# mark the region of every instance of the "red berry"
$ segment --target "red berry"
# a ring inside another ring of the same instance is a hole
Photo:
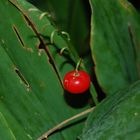
[[[74,70],[69,72],[64,76],[63,84],[65,89],[66,90],[71,93],[75,94],[79,94],[84,93],[87,89],[88,91],[88,89],[90,85],[90,76],[84,71],[82,70],[78,71]]]

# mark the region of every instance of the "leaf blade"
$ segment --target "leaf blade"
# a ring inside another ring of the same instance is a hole
[[[106,94],[110,94],[130,84],[139,79],[139,74],[137,67],[137,63],[139,63],[136,59],[136,57],[139,57],[139,49],[137,53],[130,36],[129,28],[128,23],[132,24],[133,28],[139,30],[136,25],[135,27],[133,24],[135,23],[136,24],[140,22],[140,20],[139,16],[136,17],[137,13],[131,8],[133,7],[128,7],[131,11],[132,12],[126,11],[129,9],[125,9],[120,3],[120,1],[116,1],[114,4],[111,0],[107,2],[102,1],[91,0],[92,15],[91,26],[91,48],[93,59],[95,63],[95,69],[97,78],[99,83],[101,87],[105,92]],[[139,35],[137,30],[137,38],[139,38]],[[101,8],[100,4],[104,6]],[[137,44],[136,48],[139,48]],[[125,4],[128,5],[127,1]],[[131,15],[133,12],[133,16]],[[128,17],[130,18],[128,21]]]
[[[139,114],[140,110],[139,104],[140,94],[139,90],[140,86],[140,81],[138,81],[123,90],[121,90],[113,95],[107,97],[90,115],[87,121],[87,124],[82,135],[81,140],[91,140],[95,139],[98,140],[117,139],[138,139],[140,136],[138,131],[140,127],[140,123],[138,123],[139,118],[140,118]]]

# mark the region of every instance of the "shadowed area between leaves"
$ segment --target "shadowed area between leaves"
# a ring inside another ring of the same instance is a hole
[[[74,108],[81,108],[85,106],[89,103],[90,97],[89,91],[83,92],[85,93],[77,94],[73,94],[66,91],[64,91],[64,98],[67,104]]]

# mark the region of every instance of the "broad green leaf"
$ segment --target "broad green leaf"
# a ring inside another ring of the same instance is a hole
[[[39,44],[43,42],[43,48],[47,42],[43,37],[41,36],[45,36],[50,38],[51,34],[55,29],[51,24],[47,17],[46,17],[39,21],[39,13],[34,11],[30,11],[31,5],[25,1],[21,1],[25,7],[23,8],[20,4],[16,5],[6,0],[2,0],[0,3],[0,24],[1,22],[0,31],[0,57],[1,55],[0,64],[0,121],[2,121],[0,128],[4,131],[0,131],[0,135],[3,140],[12,139],[19,140],[37,139],[43,133],[55,125],[64,120],[80,112],[86,108],[74,108],[69,105],[64,98],[64,91],[60,81],[62,79],[65,72],[70,70],[74,67],[69,63],[65,66],[65,70],[59,67],[66,61],[66,58],[54,53],[47,48],[47,55],[44,49],[38,49]],[[61,133],[57,133],[49,137],[50,140],[63,140],[61,139],[71,140],[75,139],[80,132],[83,125],[83,123],[78,123],[61,131]],[[60,35],[56,33],[54,37],[55,45],[50,45],[49,47],[59,46],[64,47],[67,43]],[[43,28],[46,24],[48,25],[45,29]],[[39,36],[37,35],[42,33],[43,34]],[[31,13],[30,17],[28,12]],[[16,3],[18,1],[12,1]],[[26,7],[27,9],[23,9]],[[42,28],[42,32],[40,31]]]
[[[129,87],[118,92],[113,95],[111,95],[104,100],[90,115],[88,119],[83,133],[80,140],[138,140],[140,137],[140,132],[139,134],[140,128],[140,80]]]
[[[15,136],[14,136],[12,131],[10,129],[7,123],[7,122],[1,112],[0,113],[0,125],[1,123],[0,128],[0,134],[1,138],[9,140],[15,140]]]
[[[139,73],[140,59],[140,40],[139,42],[140,34],[140,17],[134,8],[127,1],[123,0],[119,0],[115,1],[111,0],[106,1],[102,0],[91,0],[90,2],[92,10],[91,29],[91,48],[93,59],[95,63],[95,70],[98,81],[101,87],[105,92],[107,94],[111,94],[120,89],[127,86],[135,81],[140,77]]]

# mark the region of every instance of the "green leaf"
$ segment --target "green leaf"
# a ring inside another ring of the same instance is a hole
[[[110,0],[106,1],[102,0],[91,0],[90,4],[91,4],[92,11],[91,28],[91,48],[93,59],[95,63],[95,70],[98,82],[106,94],[112,94],[116,91],[130,84],[139,79],[140,75],[139,76],[140,56],[140,40],[139,42],[140,34],[140,17],[134,8],[128,2],[124,0],[120,0],[116,1]]]
[[[67,41],[58,33],[55,34],[53,39],[55,44],[49,45],[47,46],[46,44],[55,29],[51,24],[51,21],[47,17],[43,17],[43,19],[39,19],[42,12],[33,10],[38,10],[27,2],[22,0],[18,2],[14,0],[10,2],[6,0],[2,0],[0,3],[0,24],[1,22],[0,31],[0,57],[1,55],[0,64],[0,121],[2,122],[0,126],[1,132],[0,130],[0,135],[5,140],[9,139],[20,140],[36,139],[49,129],[55,125],[68,118],[80,112],[89,106],[85,106],[84,108],[73,108],[65,99],[65,94],[61,83],[64,73],[74,68],[73,67],[70,62],[62,68],[62,64],[68,59],[56,53],[56,52],[63,47],[68,45]],[[83,123],[78,123],[73,126],[68,127],[60,132],[56,133],[48,138],[51,140],[63,140],[61,139],[71,140],[76,139],[77,136],[81,131]],[[43,48],[37,48],[41,44]],[[52,50],[47,47],[53,47],[53,52]],[[71,98],[69,102],[74,102]],[[54,49],[56,45],[58,48]],[[77,59],[73,57],[74,61]],[[81,98],[77,99],[81,101]],[[47,24],[48,26],[43,27]]]
[[[72,0],[70,1],[69,14],[68,25],[68,29],[67,29],[71,37],[72,41],[73,45],[74,43],[75,48],[79,54],[83,56],[84,55],[88,55],[89,51],[89,41],[90,19],[90,7],[88,1],[80,0]]]
[[[0,134],[3,139],[11,140],[15,140],[15,137],[9,127],[6,120],[5,119],[1,112],[0,113],[0,125],[1,123],[0,128]]]
[[[83,133],[81,137],[81,140],[109,140],[107,139],[114,140],[138,140],[140,137],[140,132],[139,134],[140,126],[140,99],[140,80],[127,88],[107,97],[101,104],[97,106],[97,107],[90,115],[86,123],[86,125]]]

